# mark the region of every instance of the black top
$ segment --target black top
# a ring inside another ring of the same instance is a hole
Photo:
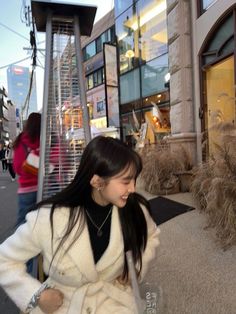
[[[112,211],[109,215],[109,211],[110,211],[112,207],[112,204],[108,204],[107,206],[103,206],[99,205],[92,200],[92,198],[91,198],[87,201],[86,210],[86,216],[89,233],[95,264],[96,264],[106,249],[109,243],[110,237],[110,233],[111,219]],[[106,220],[102,228],[100,229],[102,234],[99,237],[98,233],[98,230],[91,221],[92,220],[99,228],[103,223],[105,219],[107,219]],[[89,214],[90,218],[88,216]]]

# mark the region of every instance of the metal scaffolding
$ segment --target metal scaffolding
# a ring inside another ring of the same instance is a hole
[[[86,97],[84,69],[83,70],[81,43],[81,35],[87,36],[91,34],[94,19],[96,11],[96,7],[39,1],[32,0],[32,13],[36,23],[37,31],[46,31],[46,51],[42,119],[42,125],[40,143],[40,163],[38,197],[38,201],[48,197],[65,187],[71,182],[77,170],[83,148],[91,139]]]

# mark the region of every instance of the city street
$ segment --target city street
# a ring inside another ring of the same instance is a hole
[[[17,209],[17,182],[12,182],[10,176],[8,172],[3,173],[1,169],[0,172],[0,243],[8,236],[13,232],[16,219]],[[6,295],[0,287],[0,314],[18,314],[19,310],[16,307]],[[0,167],[1,168],[1,164]]]

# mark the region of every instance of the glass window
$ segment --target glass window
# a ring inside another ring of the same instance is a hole
[[[110,28],[109,33],[110,31],[110,39],[111,43],[115,43],[116,39],[115,38],[115,26],[114,25]]]
[[[234,59],[232,56],[216,64],[206,70],[205,82],[207,90],[207,109],[205,118],[208,123],[208,130],[209,152],[213,154],[216,149],[216,144],[218,143],[219,131],[217,133],[213,126],[220,122],[224,122],[235,123],[235,91],[234,68]]]
[[[98,53],[102,51],[102,46],[101,37],[98,37],[96,40],[96,53]]]
[[[118,46],[120,62],[120,74],[124,73],[138,66],[139,62],[139,48],[138,39],[139,41],[138,35],[137,20],[136,9],[135,5],[129,9],[120,16],[116,21],[116,33],[118,41]]]
[[[138,3],[139,20],[140,34],[140,39],[141,59],[141,63],[151,60],[163,54],[167,53],[167,25],[166,4],[166,0],[157,1],[149,0],[140,0]]]
[[[219,0],[201,0],[201,4],[203,12],[204,11],[208,9],[208,8],[216,2]]]
[[[156,93],[165,89],[165,76],[168,72],[168,54],[159,57],[149,62],[141,67],[142,85],[142,96],[144,97],[155,94]]]
[[[98,85],[99,85],[103,83],[102,74],[102,69],[99,69],[97,72],[97,81]]]
[[[115,17],[116,17],[122,13],[133,4],[134,0],[115,0],[115,6],[114,4],[115,10]]]
[[[93,74],[89,74],[91,75],[87,76],[87,88],[88,90],[93,88],[94,87],[93,78]]]
[[[134,71],[129,72],[124,75],[123,74],[120,78],[120,100],[121,104],[124,104],[131,101],[136,99],[140,97],[140,84],[139,73],[139,69],[135,69]]]
[[[95,88],[98,84],[98,78],[97,71],[93,73],[93,84]]]
[[[98,53],[102,51],[103,49],[103,43],[109,42],[113,42],[115,41],[115,37],[114,26],[113,27],[109,29],[100,35],[96,40],[96,53]]]
[[[76,61],[76,57],[74,54],[72,57],[72,66],[75,67],[77,63]]]
[[[223,24],[222,23],[218,29],[219,30],[215,30],[212,39],[210,39],[202,55],[203,62],[203,66],[204,65],[214,62],[217,58],[225,56],[228,54],[233,53],[234,49],[234,27],[233,16],[231,13],[226,19]]]
[[[100,38],[101,36],[101,43],[103,49],[103,43],[107,42],[107,32],[103,32],[105,33],[101,34]]]
[[[87,60],[92,57],[96,54],[96,45],[94,40],[93,42],[92,42],[88,45],[85,47],[84,57],[86,58],[83,60]]]
[[[86,77],[87,83],[87,89],[91,89],[95,87],[104,83],[104,68],[101,68],[96,71],[92,73]]]
[[[105,81],[105,79],[104,68],[102,68],[102,83],[106,82]]]

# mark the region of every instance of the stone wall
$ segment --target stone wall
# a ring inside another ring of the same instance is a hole
[[[190,1],[184,0],[167,0],[167,24],[168,34],[169,56],[170,86],[170,104],[171,108],[170,112],[171,130],[171,136],[169,136],[169,141],[173,148],[177,145],[183,145],[188,151],[192,157],[193,164],[196,162],[196,136],[194,122],[193,97],[193,85],[192,64],[191,41],[191,18]]]

